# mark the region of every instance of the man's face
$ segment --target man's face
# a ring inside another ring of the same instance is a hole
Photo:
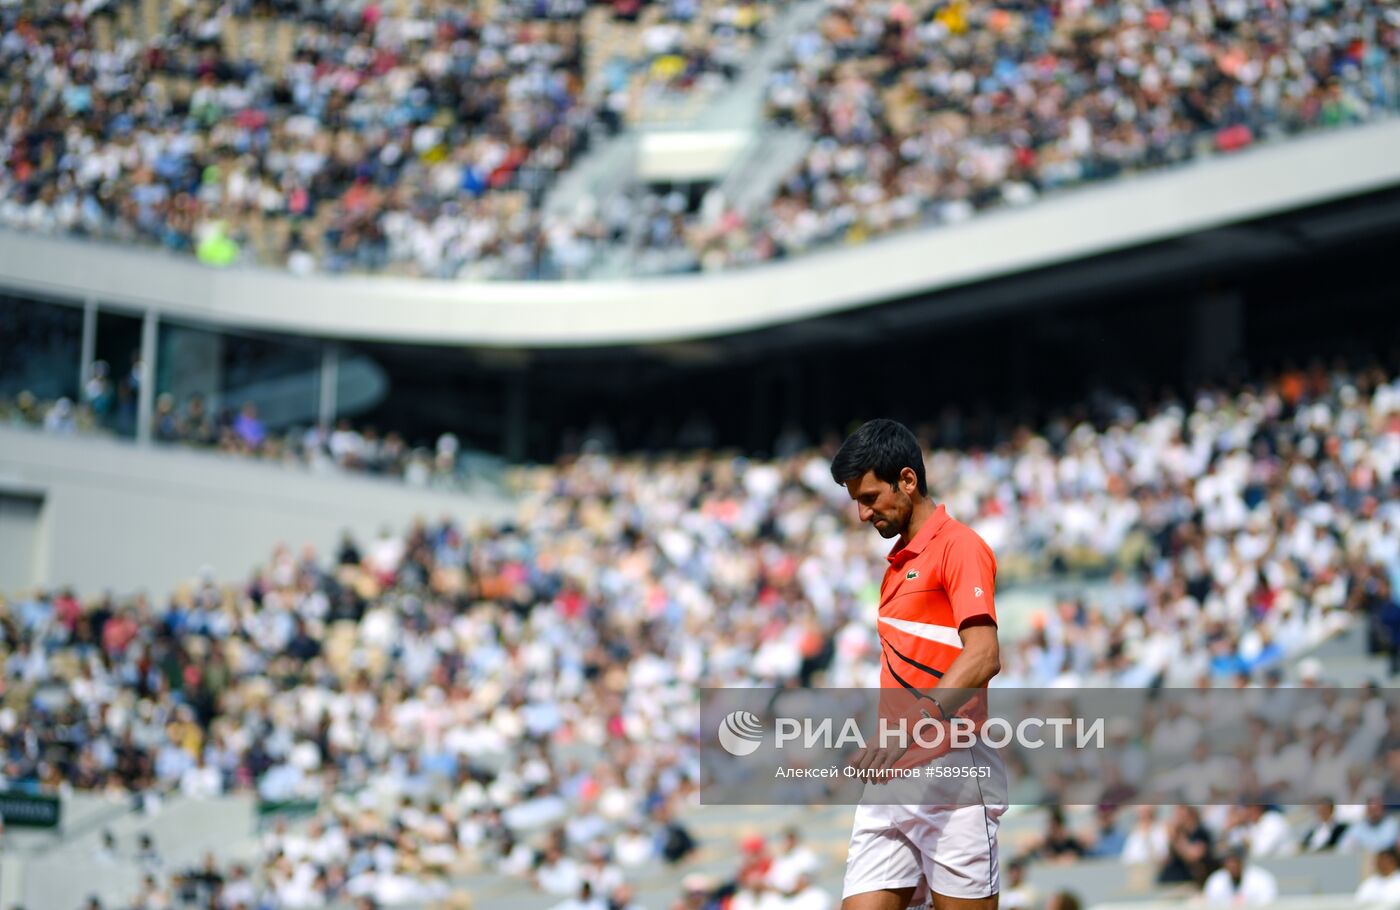
[[[868,471],[860,478],[846,483],[849,495],[857,504],[859,521],[869,523],[886,539],[900,537],[907,529],[913,506],[911,492],[917,488],[913,470],[906,467],[901,474],[900,479],[893,485],[876,477],[873,471]]]

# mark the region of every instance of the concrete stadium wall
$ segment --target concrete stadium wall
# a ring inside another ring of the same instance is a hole
[[[10,596],[37,585],[74,585],[81,593],[147,591],[157,596],[190,579],[207,563],[221,580],[240,580],[268,558],[276,542],[298,547],[310,543],[324,554],[336,545],[343,529],[351,530],[363,547],[386,525],[399,532],[419,516],[433,521],[446,514],[466,523],[507,513],[509,506],[500,496],[416,489],[394,481],[339,474],[319,474],[295,467],[261,463],[212,453],[153,447],[100,438],[54,436],[31,430],[0,427],[0,496],[39,501],[27,568],[0,562],[0,591]],[[6,539],[18,537],[18,529],[7,526]]]
[[[1290,140],[1176,168],[1069,191],[1026,207],[985,213],[961,225],[931,229],[758,267],[713,275],[588,282],[445,282],[363,277],[307,277],[256,268],[217,270],[151,251],[0,232],[0,287],[81,302],[84,298],[218,325],[252,327],[340,338],[395,340],[420,343],[540,347],[652,342],[711,336],[777,324],[1130,247],[1400,184],[1400,121],[1389,121]]]

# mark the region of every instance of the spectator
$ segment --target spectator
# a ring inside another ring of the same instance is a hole
[[[1135,810],[1135,820],[1133,826],[1127,833],[1120,856],[1124,863],[1161,865],[1168,857],[1170,845],[1168,829],[1165,824],[1157,820],[1157,807],[1153,805],[1139,805]]]
[[[582,879],[592,887],[592,893],[596,895],[608,895],[624,884],[623,872],[616,866],[609,862],[606,848],[600,844],[595,844],[587,850],[587,862],[579,873]]]
[[[775,852],[773,862],[768,873],[770,883],[779,893],[787,893],[793,891],[799,879],[805,876],[809,878],[819,870],[820,863],[815,853],[801,843],[800,832],[794,827],[788,827],[783,831],[781,844]]]
[[[1361,595],[1365,601],[1361,608],[1370,619],[1373,653],[1378,651],[1386,653],[1389,659],[1389,670],[1392,677],[1400,673],[1400,602],[1392,594],[1390,582],[1382,575],[1378,574],[1362,583],[1366,593]]]
[[[256,404],[247,401],[242,407],[233,427],[235,433],[240,443],[249,450],[256,451],[262,447],[267,438],[266,430],[262,422],[259,418]]]
[[[1339,842],[1338,849],[1344,852],[1360,850],[1369,853],[1376,853],[1394,846],[1400,838],[1400,823],[1388,811],[1380,796],[1374,796],[1367,800],[1363,818],[1349,826]]]
[[[673,910],[711,910],[720,906],[720,902],[717,898],[717,890],[712,880],[706,875],[699,873],[692,873],[685,876],[680,883],[681,899],[673,906]]]
[[[639,822],[633,821],[618,835],[613,845],[613,853],[618,863],[625,868],[642,867],[653,861],[658,855],[654,839],[645,833],[643,827]]]
[[[152,836],[147,833],[142,833],[139,837],[135,859],[144,871],[151,873],[158,871],[163,864],[161,857],[155,846]]]
[[[201,752],[192,764],[188,765],[180,777],[180,790],[184,796],[194,799],[208,799],[221,795],[223,791],[222,775],[218,768],[209,765],[205,754]]]
[[[1376,854],[1374,864],[1374,872],[1362,881],[1355,895],[1355,899],[1358,903],[1375,902],[1393,903],[1400,900],[1400,857],[1394,848],[1388,848]]]
[[[1062,809],[1054,806],[1049,812],[1046,831],[1035,853],[1037,859],[1059,863],[1073,862],[1083,857],[1087,851],[1082,842],[1067,829]]]
[[[1193,806],[1179,805],[1174,808],[1167,832],[1168,849],[1167,858],[1158,875],[1158,883],[1165,884],[1191,882],[1201,887],[1214,868],[1212,854],[1213,838],[1201,821],[1199,812]]]
[[[1335,805],[1331,800],[1322,800],[1314,804],[1315,823],[1304,835],[1300,843],[1301,852],[1308,853],[1329,851],[1337,848],[1346,832],[1348,825],[1336,818]]]
[[[156,398],[153,422],[153,432],[156,439],[162,442],[176,442],[184,435],[183,429],[180,425],[174,397],[168,393],[163,393]]]
[[[226,879],[225,874],[221,871],[218,860],[213,852],[205,852],[200,865],[183,870],[176,877],[176,891],[182,901],[187,904],[203,903],[207,904],[217,899]]]
[[[681,822],[670,815],[669,809],[662,807],[658,811],[661,828],[659,834],[661,846],[660,851],[663,858],[670,864],[677,863],[694,851],[697,845],[689,831]]]
[[[776,887],[785,899],[783,905],[784,910],[831,910],[834,903],[831,894],[814,884],[811,872],[803,872],[787,887]]]
[[[766,880],[774,864],[774,860],[768,850],[766,840],[763,835],[755,833],[742,837],[738,843],[741,861],[737,877],[742,881],[750,881],[762,877]]]
[[[169,891],[162,887],[153,875],[147,873],[143,878],[141,888],[145,910],[172,910],[172,896]]]
[[[536,886],[547,893],[557,895],[566,895],[579,893],[580,886],[585,880],[576,862],[565,855],[557,845],[551,845],[544,853],[535,872]]]
[[[1004,910],[1030,910],[1037,905],[1037,894],[1034,888],[1025,882],[1027,860],[1023,857],[1018,857],[1008,862],[1006,881],[1002,884],[999,905]]]
[[[1123,853],[1130,833],[1122,829],[1117,820],[1117,806],[1104,804],[1097,807],[1097,829],[1085,853],[1089,858],[1117,858]]]
[[[592,884],[588,881],[583,881],[579,888],[577,896],[566,900],[554,906],[553,910],[609,910],[608,903],[602,898],[595,895]]]
[[[94,852],[94,861],[104,865],[110,865],[118,862],[119,857],[114,833],[109,829],[103,829],[100,845]]]
[[[1204,884],[1204,898],[1210,905],[1227,907],[1262,906],[1272,903],[1278,895],[1277,883],[1270,872],[1246,862],[1248,852],[1246,848],[1233,847],[1225,855],[1222,866],[1210,875]]]
[[[67,397],[59,398],[48,411],[44,419],[44,428],[47,432],[66,435],[74,433],[78,427],[72,403]]]
[[[1251,803],[1245,807],[1245,816],[1247,827],[1246,840],[1250,858],[1284,855],[1292,852],[1294,845],[1294,836],[1285,817],[1276,807],[1266,806],[1259,803]]]
[[[634,892],[632,886],[625,883],[616,887],[609,895],[607,901],[607,910],[644,910],[640,905],[633,900]]]
[[[764,870],[753,866],[743,866],[739,874],[737,889],[728,905],[730,910],[779,910],[784,904],[782,896],[771,888]]]
[[[113,405],[114,396],[109,374],[109,366],[104,360],[93,361],[88,380],[84,385],[82,396],[83,403],[89,408],[100,423],[109,415]]]

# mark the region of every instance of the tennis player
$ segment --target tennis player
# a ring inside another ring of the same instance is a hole
[[[996,562],[990,547],[974,531],[954,519],[928,496],[923,454],[912,431],[896,421],[879,419],[866,422],[842,444],[831,465],[831,474],[857,504],[859,518],[894,543],[882,583],[878,615],[882,692],[895,687],[916,700],[925,716],[947,720],[980,694],[1000,668],[994,593]],[[971,798],[929,799],[913,805],[871,804],[863,800],[855,815],[843,889],[843,910],[994,910],[998,905],[999,877],[997,831],[1006,803],[1005,789],[969,776],[957,792],[974,794]],[[890,768],[905,757],[906,747],[875,742],[852,762],[864,770]],[[1005,770],[995,752],[976,745],[943,760],[984,765],[1004,781]]]

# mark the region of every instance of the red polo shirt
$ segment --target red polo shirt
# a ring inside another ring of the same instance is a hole
[[[911,540],[895,547],[887,557],[889,564],[882,583],[878,627],[882,651],[881,686],[927,690],[936,686],[962,648],[958,629],[970,619],[986,615],[996,622],[994,600],[996,561],[991,549],[975,531],[948,516],[945,507],[940,504]]]

